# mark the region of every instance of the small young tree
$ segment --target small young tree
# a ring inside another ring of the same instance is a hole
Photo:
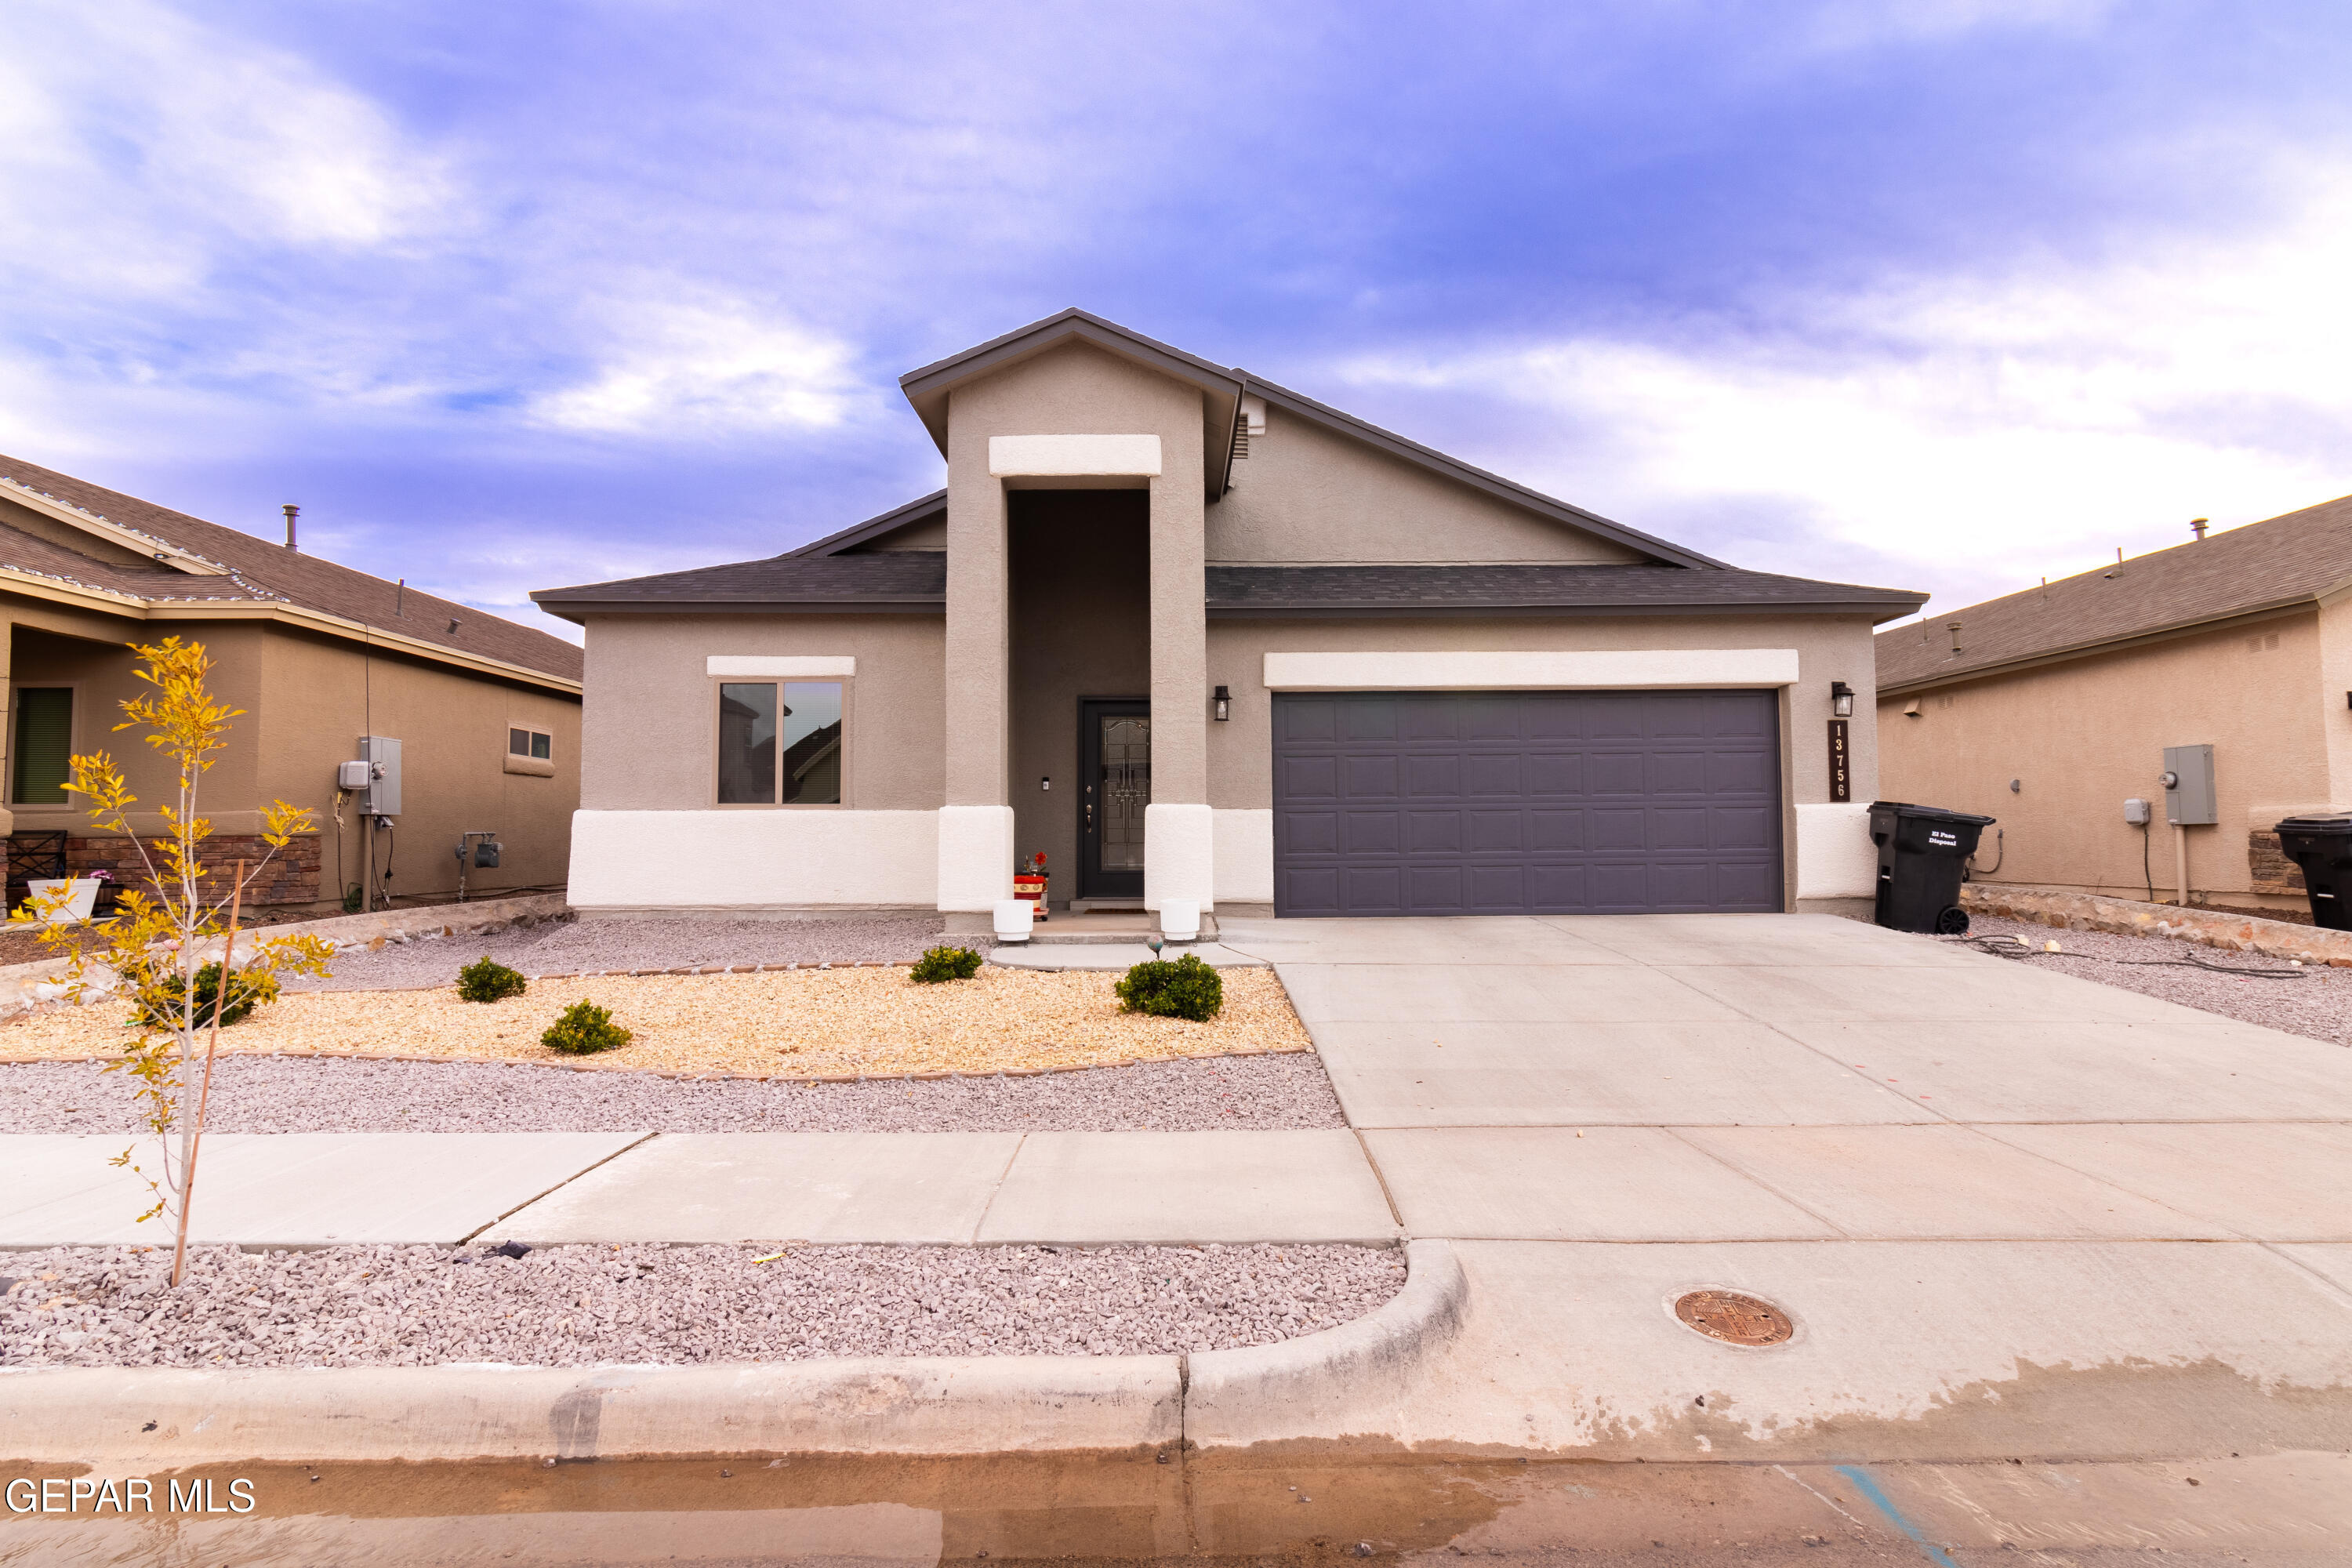
[[[87,798],[94,828],[131,840],[141,858],[144,885],[123,891],[117,913],[85,929],[47,921],[71,902],[72,883],[11,916],[12,924],[43,923],[42,943],[69,958],[66,994],[79,1004],[116,995],[131,1003],[138,1037],[107,1069],[131,1073],[161,1149],[153,1173],[134,1162],[135,1144],[112,1162],[144,1176],[157,1201],[140,1221],[167,1215],[178,1232],[172,1283],[180,1284],[205,1085],[194,1069],[202,1054],[208,1077],[204,1031],[217,1033],[216,1013],[244,997],[272,994],[278,974],[325,975],[331,945],[312,933],[251,942],[242,960],[234,950],[234,915],[212,987],[198,984],[209,946],[225,936],[221,917],[297,834],[316,828],[313,813],[278,799],[263,813],[267,856],[207,890],[202,854],[212,824],[196,814],[199,782],[225,749],[232,721],[245,715],[215,700],[205,682],[215,665],[202,645],[171,637],[155,646],[131,645],[146,666],[136,674],[152,689],[121,703],[127,719],[115,729],[146,728],[146,742],[177,765],[177,800],[157,807],[165,831],[143,842],[131,828],[128,814],[137,800],[109,754],[73,755],[70,792]],[[85,944],[84,929],[100,940]]]

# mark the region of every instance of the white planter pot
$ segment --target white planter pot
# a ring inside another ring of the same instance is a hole
[[[1030,900],[1016,899],[996,900],[993,906],[993,921],[994,934],[999,942],[1012,943],[1028,942],[1032,934],[1034,907]]]
[[[47,923],[58,925],[71,925],[84,922],[90,918],[100,884],[95,878],[71,878],[68,879],[28,880],[27,887],[36,909],[41,900],[61,889],[71,889],[70,901],[60,910],[49,917]]]
[[[1200,903],[1196,900],[1171,900],[1162,901],[1158,911],[1161,933],[1166,941],[1180,942],[1189,942],[1197,940],[1200,933]]]

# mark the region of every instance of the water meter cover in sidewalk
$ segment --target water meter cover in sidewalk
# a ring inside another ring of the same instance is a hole
[[[1784,1312],[1759,1299],[1738,1292],[1708,1289],[1686,1293],[1675,1302],[1675,1316],[1685,1325],[1707,1336],[1728,1342],[1754,1346],[1774,1345],[1789,1341],[1793,1335],[1793,1325]]]

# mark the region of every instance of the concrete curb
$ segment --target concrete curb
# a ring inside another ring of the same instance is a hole
[[[38,1369],[0,1372],[0,1426],[12,1460],[165,1468],[230,1462],[361,1462],[819,1454],[967,1455],[1086,1450],[1129,1451],[1175,1444],[1181,1436],[1182,1376],[1178,1357],[1037,1357],[877,1358],[751,1365],[549,1369],[493,1366],[362,1369]]]
[[[1434,1356],[1456,1337],[1467,1314],[1467,1278],[1448,1241],[1423,1238],[1407,1243],[1408,1279],[1403,1290],[1377,1310],[1351,1323],[1277,1344],[1192,1354],[1184,1406],[1184,1437],[1193,1448],[1238,1447],[1270,1441],[1399,1430],[1400,1414]]]
[[[125,1471],[233,1462],[446,1462],[481,1458],[578,1459],[821,1454],[978,1455],[1209,1447],[1396,1429],[1397,1414],[1436,1354],[1454,1340],[1466,1313],[1467,1280],[1447,1241],[1410,1242],[1406,1287],[1373,1313],[1347,1325],[1273,1345],[1178,1356],[868,1358],[753,1365],[547,1368],[495,1366],[321,1369],[0,1369],[0,1427],[8,1458],[27,1463],[78,1463]]]
[[[2061,891],[1971,882],[1962,889],[1963,904],[1971,910],[2066,929],[2126,935],[2173,937],[2230,951],[2250,952],[2311,963],[2352,967],[2352,933],[2192,907],[2186,908]]]

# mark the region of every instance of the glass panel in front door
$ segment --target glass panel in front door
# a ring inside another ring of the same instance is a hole
[[[1101,799],[1103,805],[1099,863],[1102,869],[1140,871],[1144,866],[1145,809],[1150,799],[1150,717],[1129,715],[1100,717]]]

